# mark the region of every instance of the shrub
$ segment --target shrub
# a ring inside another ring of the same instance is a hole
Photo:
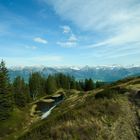
[[[95,99],[100,99],[107,98],[108,99],[115,98],[118,93],[119,92],[115,90],[105,89],[105,90],[101,92],[96,94],[95,97]]]

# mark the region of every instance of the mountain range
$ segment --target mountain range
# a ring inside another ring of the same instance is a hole
[[[31,73],[35,72],[39,72],[40,73],[44,76],[46,77],[50,74],[62,73],[67,74],[68,74],[75,77],[78,80],[82,80],[86,78],[91,78],[94,80],[102,81],[107,82],[111,82],[116,81],[123,78],[131,76],[139,76],[140,74],[140,66],[133,66],[135,65],[129,66],[125,66],[114,65],[110,66],[95,66],[91,67],[91,66],[78,67],[74,66],[68,67],[49,67],[41,66],[23,67],[12,67],[7,70],[9,70],[10,80],[13,80],[16,76],[20,76],[24,78],[27,82]]]

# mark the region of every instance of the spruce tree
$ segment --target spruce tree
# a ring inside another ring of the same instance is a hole
[[[14,91],[13,90],[14,94],[14,99],[15,103],[18,107],[22,107],[26,106],[26,105],[29,101],[29,93],[26,83],[24,81],[24,79],[23,79],[19,76],[15,78],[13,83],[13,87]]]
[[[8,92],[8,88],[9,80],[8,75],[8,71],[5,65],[5,62],[2,60],[0,64],[0,93],[3,94],[7,94]]]
[[[72,76],[71,78],[70,76],[68,82],[70,82],[70,88],[73,89],[77,89],[77,84],[74,77]]]
[[[9,117],[12,110],[12,94],[9,93],[9,84],[8,71],[5,65],[5,62],[2,60],[0,64],[0,120],[4,120],[8,118]]]
[[[46,87],[45,85],[46,89],[46,93],[48,94],[51,94],[55,92],[57,89],[57,85],[56,80],[54,76],[49,75],[46,81]]]
[[[95,86],[93,80],[90,78],[88,82],[88,90],[93,90]]]
[[[85,91],[93,90],[94,88],[94,83],[92,79],[91,78],[89,79],[85,79]]]
[[[30,76],[29,81],[29,87],[31,96],[34,101],[37,97],[45,95],[44,94],[44,82],[43,84],[44,80],[41,75],[40,73],[36,72],[34,74],[33,72]]]
[[[96,88],[99,88],[105,84],[104,82],[100,81],[96,81]]]

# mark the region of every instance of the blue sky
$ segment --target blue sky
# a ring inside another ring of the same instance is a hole
[[[111,65],[115,64],[126,65],[132,65],[130,64],[140,65],[140,0],[99,0],[35,0],[0,0],[0,58],[5,60],[8,66],[29,66],[34,65],[57,66],[65,66],[76,65],[81,66],[88,65],[92,66],[97,65]]]

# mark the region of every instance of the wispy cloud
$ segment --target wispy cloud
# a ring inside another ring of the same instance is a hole
[[[75,43],[77,42],[77,38],[75,34],[74,36],[73,32],[68,39],[69,42],[74,42],[72,43],[76,42]]]
[[[74,34],[70,35],[70,37],[65,41],[58,41],[56,44],[60,46],[66,48],[70,48],[78,46],[77,45],[77,39],[75,35]]]
[[[65,26],[61,26],[59,27],[63,29],[63,33],[71,33],[71,28],[67,25],[63,25]]]
[[[133,22],[139,18],[138,16],[140,11],[139,9],[140,5],[138,4],[140,4],[139,0],[116,0],[118,1],[111,0],[105,1],[107,0],[101,0],[100,2],[97,0],[86,0],[88,1],[82,0],[69,0],[65,1],[61,0],[57,0],[57,2],[54,0],[49,0],[49,3],[53,5],[56,12],[58,14],[63,18],[66,19],[73,21],[75,24],[82,28],[82,29],[95,31],[96,30],[100,31],[103,30],[109,31],[110,30],[115,30],[132,23],[126,23],[129,21],[133,19],[134,20]],[[46,0],[47,3],[48,0]]]
[[[25,48],[28,49],[36,50],[37,48],[37,46],[30,46],[26,45]]]
[[[128,64],[128,62],[133,62],[134,60],[137,61],[138,59],[139,54],[140,56],[140,50],[139,48],[140,44],[138,41],[137,43],[133,44],[133,48],[132,46],[128,44],[124,46],[102,46],[98,47],[95,49],[91,50],[86,53],[82,54],[82,57],[85,57],[91,59],[106,61],[106,62],[109,61],[113,62],[112,60],[116,59],[119,63],[121,61],[120,65],[123,62],[126,62],[124,63]],[[106,49],[103,49],[104,48]],[[125,58],[127,59],[124,59]]]
[[[67,48],[76,47],[77,46],[77,42],[78,40],[76,36],[73,32],[71,28],[67,25],[59,27],[63,29],[63,33],[64,33],[68,34],[68,38],[64,41],[57,41],[57,43],[56,44],[62,47]]]
[[[46,44],[49,42],[47,40],[40,37],[37,37],[33,39],[34,41],[39,43]]]
[[[57,45],[60,45],[61,47],[68,48],[76,47],[77,43],[75,42],[68,41],[64,42],[59,42],[58,40]]]
[[[112,47],[116,46],[120,47],[131,46],[132,49],[136,42],[140,42],[140,1],[138,0],[103,0],[99,1],[99,0],[69,0],[65,1],[61,0],[54,1],[56,0],[43,0],[52,5],[56,13],[62,18],[66,20],[70,20],[71,21],[82,30],[85,31],[89,31],[95,34],[104,36],[102,38],[98,38],[98,40],[94,40],[94,36],[93,35],[93,39],[95,43],[91,43],[90,45],[86,45],[85,47],[94,49],[97,48],[102,47],[102,49],[106,49],[106,46],[110,46]],[[90,39],[89,42],[90,44]]]
[[[128,27],[121,30],[120,33],[110,38],[95,44],[89,45],[88,48],[93,48],[97,47],[109,45],[108,46],[124,45],[128,44],[132,45],[138,42],[140,42],[140,27],[136,26],[135,28],[135,26],[132,28],[128,28]]]

